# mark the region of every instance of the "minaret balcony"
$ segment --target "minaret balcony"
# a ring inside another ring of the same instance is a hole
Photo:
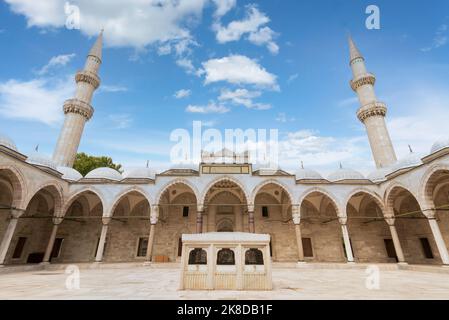
[[[350,85],[353,90],[356,91],[357,91],[357,89],[364,85],[372,85],[374,86],[376,80],[375,75],[370,73],[366,73],[350,81]]]
[[[93,115],[94,111],[93,107],[89,104],[80,100],[76,99],[70,99],[65,102],[63,108],[65,114],[69,113],[73,113],[83,115],[81,116],[85,117],[86,121],[90,120]]]
[[[375,116],[381,116],[385,117],[387,113],[387,107],[385,103],[379,102],[374,102],[372,103],[371,103],[361,107],[357,112],[357,116],[359,120],[363,123],[367,118]]]
[[[82,70],[77,73],[75,78],[76,82],[76,83],[81,82],[85,82],[91,84],[96,90],[100,85],[101,81],[98,75],[94,73],[87,70]]]

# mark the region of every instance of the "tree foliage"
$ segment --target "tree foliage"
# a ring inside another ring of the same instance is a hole
[[[116,170],[121,172],[122,166],[113,162],[112,158],[104,156],[91,156],[84,153],[78,153],[75,160],[73,168],[79,172],[84,176],[91,171],[97,168],[108,167]]]

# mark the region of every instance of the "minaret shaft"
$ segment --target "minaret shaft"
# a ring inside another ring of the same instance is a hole
[[[66,101],[63,108],[65,115],[65,120],[54,152],[53,159],[58,166],[73,167],[76,156],[86,122],[93,116],[94,110],[91,104],[94,91],[100,86],[100,80],[97,74],[101,63],[102,33],[101,33],[89,54],[83,70],[77,73],[75,78],[77,85],[76,93],[74,98]]]
[[[350,38],[351,66],[354,78],[351,82],[351,87],[357,94],[361,106],[357,113],[359,120],[365,125],[373,156],[377,168],[385,167],[394,164],[397,160],[391,139],[386,125],[385,118],[387,112],[387,108],[385,104],[378,101],[375,93],[374,86],[376,79],[374,75],[367,72],[364,59]]]

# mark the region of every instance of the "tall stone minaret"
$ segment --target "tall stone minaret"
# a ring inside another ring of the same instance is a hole
[[[53,159],[58,166],[72,167],[73,166],[84,128],[86,122],[93,116],[94,110],[91,104],[93,94],[100,84],[100,80],[98,73],[102,60],[103,30],[101,32],[89,53],[83,70],[78,72],[75,78],[77,86],[75,97],[65,102],[63,108],[65,115],[65,120],[54,152]]]
[[[374,88],[376,79],[374,75],[367,72],[364,59],[355,45],[351,37],[349,38],[350,54],[350,64],[353,74],[353,79],[350,83],[353,90],[357,93],[361,107],[357,112],[358,119],[365,125],[373,155],[377,168],[386,167],[395,163],[397,159],[385,121],[385,117],[387,112],[387,108],[385,104],[377,100]]]

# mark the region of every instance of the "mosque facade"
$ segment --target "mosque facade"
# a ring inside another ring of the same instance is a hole
[[[366,68],[365,59],[350,38],[350,66],[354,75],[350,85],[361,101],[357,116],[365,126],[377,170],[367,177],[356,171],[343,167],[326,177],[313,170],[301,167],[294,175],[282,170],[268,170],[254,166],[246,156],[243,161],[234,161],[238,155],[228,150],[205,155],[198,165],[177,165],[163,172],[155,172],[149,168],[130,168],[121,173],[109,168],[98,168],[83,176],[72,168],[86,122],[92,119],[94,112],[91,102],[94,92],[100,85],[99,70],[102,60],[102,33],[89,53],[83,70],[76,74],[77,89],[75,97],[66,101],[63,107],[65,119],[52,159],[37,152],[29,155],[22,154],[11,139],[0,135],[0,266],[42,263],[139,262],[153,263],[176,262],[181,258],[183,234],[218,232],[244,232],[270,235],[270,254],[274,262],[384,263],[449,265],[449,139],[436,142],[425,156],[412,153],[398,161],[385,121],[387,105],[377,100],[374,88],[376,79]]]

